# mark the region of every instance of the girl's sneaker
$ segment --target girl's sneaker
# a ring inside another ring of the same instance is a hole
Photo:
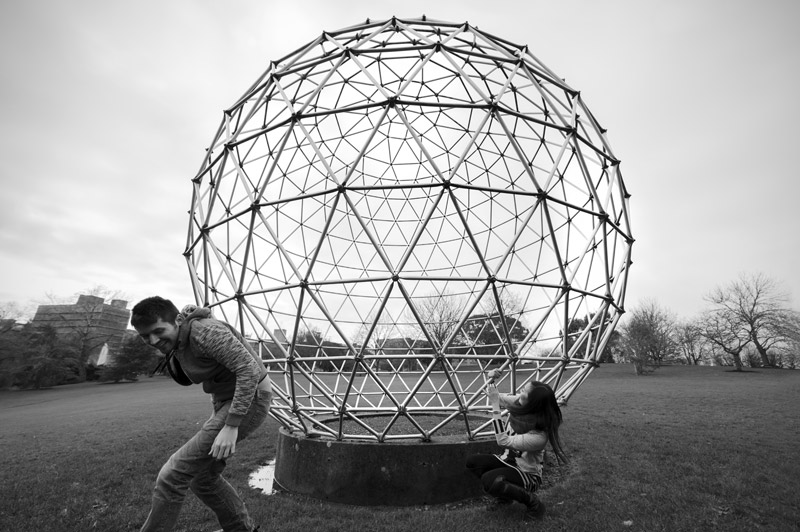
[[[524,521],[537,520],[542,519],[545,513],[545,506],[543,502],[534,493],[530,493],[530,502],[526,504],[526,511],[524,517]]]
[[[486,496],[486,511],[496,511],[501,508],[506,507],[512,504],[513,502],[512,500],[504,498],[500,498],[491,496]]]

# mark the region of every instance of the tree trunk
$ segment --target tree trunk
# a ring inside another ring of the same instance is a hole
[[[758,341],[754,339],[753,341],[757,351],[761,358],[763,368],[764,367],[770,367],[773,365],[770,361],[766,349]]]
[[[735,371],[743,371],[743,365],[741,359],[739,350],[735,352],[730,352],[733,358],[735,367]]]

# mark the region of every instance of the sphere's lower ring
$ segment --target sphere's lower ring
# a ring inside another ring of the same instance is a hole
[[[300,433],[292,433],[282,426],[279,431],[274,479],[277,488],[286,491],[336,503],[370,506],[404,506],[440,504],[476,497],[482,494],[479,481],[466,470],[466,458],[472,454],[497,452],[498,448],[494,438],[474,441],[379,443],[369,442],[337,441],[319,438],[310,438]]]

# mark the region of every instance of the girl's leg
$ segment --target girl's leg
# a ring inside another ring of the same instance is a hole
[[[481,478],[486,472],[499,467],[503,467],[505,464],[493,454],[476,454],[468,457],[466,463],[466,468],[474,475],[478,478]]]
[[[524,484],[520,473],[515,469],[506,465],[501,463],[502,465],[497,466],[493,469],[486,471],[481,477],[481,481],[484,491],[496,497],[512,498],[496,489],[500,482],[510,483],[523,489]]]
[[[505,468],[499,468],[488,472],[481,477],[484,488],[489,494],[501,499],[503,498],[517,501],[523,503],[526,507],[525,519],[539,519],[544,515],[545,509],[544,505],[538,498],[534,491],[537,485],[535,484],[530,489],[526,489],[524,480],[519,472],[513,468],[507,467]]]
[[[496,510],[500,506],[512,503],[510,498],[503,496],[496,496],[489,493],[488,488],[496,476],[498,471],[502,471],[509,469],[506,464],[495,455],[491,454],[477,454],[468,457],[466,466],[469,471],[481,480],[482,486],[484,491],[491,496],[491,502],[487,505],[487,510],[492,511]]]

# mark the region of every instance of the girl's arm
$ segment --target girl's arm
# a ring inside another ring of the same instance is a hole
[[[502,401],[502,395],[507,395],[499,393],[496,386],[493,383],[488,385],[487,392],[492,409],[492,423],[497,443],[502,447],[522,451],[538,451],[544,449],[547,442],[547,438],[546,434],[542,432],[534,431],[522,434],[509,434],[505,429],[501,414],[500,406]]]
[[[510,434],[506,431],[502,429],[502,420],[498,419],[493,419],[493,424],[496,440],[499,446],[520,451],[538,451],[545,448],[547,441],[547,437],[545,433],[535,431],[522,434]]]
[[[499,399],[499,408],[506,408],[510,405],[514,403],[516,396],[511,394],[498,393]],[[491,371],[488,375],[488,382],[492,385],[496,387],[495,382],[502,376],[502,372],[499,368]],[[487,387],[487,394],[489,390]]]
[[[494,407],[493,398],[494,393],[499,399],[499,403],[497,404],[497,408],[492,408],[498,410],[502,408],[507,408],[509,404],[512,404],[514,400],[513,396],[509,394],[501,393],[497,390],[495,382],[503,375],[500,369],[494,369],[487,376],[488,383],[487,392],[491,402]]]
[[[501,408],[506,408],[514,402],[516,396],[510,394],[500,393],[499,396],[499,404]]]
[[[487,386],[487,393],[492,409],[492,423],[498,445],[505,448],[509,448],[521,451],[537,451],[543,449],[548,439],[544,433],[536,432],[531,432],[517,435],[517,434],[512,435],[505,431],[504,423],[501,417],[501,412],[500,407],[502,400],[501,395],[506,395],[499,393],[496,386],[492,383]]]

